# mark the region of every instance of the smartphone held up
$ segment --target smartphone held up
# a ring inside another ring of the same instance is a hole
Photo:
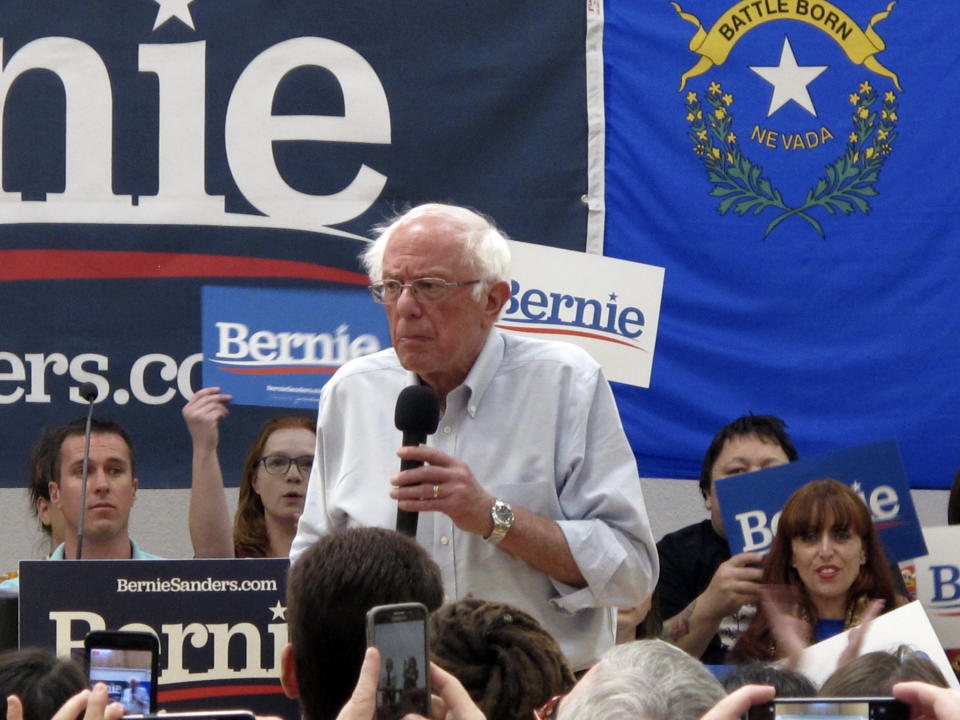
[[[125,708],[125,714],[148,714],[156,711],[156,702],[159,644],[157,638],[152,633],[125,631],[91,631],[84,640],[85,657],[90,686],[97,682],[103,682],[107,687],[111,701],[121,701]]]
[[[430,718],[430,694],[426,607],[419,603],[404,603],[399,604],[376,606],[367,612],[367,644],[377,647],[381,656],[381,665],[377,691],[377,708],[375,716],[377,720],[398,720],[410,713],[417,713]]]

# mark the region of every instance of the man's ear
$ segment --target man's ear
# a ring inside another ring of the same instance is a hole
[[[288,642],[281,651],[281,674],[280,678],[282,688],[286,696],[292,699],[299,699],[299,688],[296,676],[292,644]]]
[[[487,316],[490,320],[491,324],[499,318],[500,313],[504,306],[510,298],[510,285],[504,281],[499,281],[492,284],[487,290],[485,310]]]
[[[134,477],[132,480],[133,492],[131,502],[131,507],[135,502],[136,498],[136,494],[139,487],[139,483],[138,478]]]

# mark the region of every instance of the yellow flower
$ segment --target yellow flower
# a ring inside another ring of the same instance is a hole
[[[868,81],[863,81],[859,86],[859,92],[863,94],[869,93],[872,89]]]
[[[854,153],[852,160],[853,163],[857,163],[859,159],[859,153]]]
[[[715,159],[719,159],[721,152],[719,148],[715,147],[711,149],[711,154]]]
[[[732,144],[736,142],[736,137],[735,133],[731,132],[727,135],[726,139],[728,144]]]
[[[707,131],[706,129],[702,129],[697,132],[697,136],[699,140],[706,141],[707,139]]]
[[[888,133],[886,130],[880,129],[877,133],[877,138],[880,140],[884,140],[888,137]]]
[[[726,115],[726,111],[724,107],[719,107],[714,110],[715,117],[719,120],[722,120]]]
[[[698,99],[696,92],[691,91],[687,94],[686,98],[687,102],[692,104],[693,103],[697,101]]]
[[[888,114],[887,110],[883,109],[885,110],[881,110],[881,118],[884,119],[888,119]]]
[[[868,147],[865,151],[865,159],[869,159],[873,157],[875,153],[875,151],[874,147]]]
[[[890,145],[888,144],[882,144],[879,149],[881,153],[885,155],[890,153],[892,149]]]
[[[884,100],[888,103],[892,103],[894,102],[896,98],[895,94],[891,91],[888,91],[884,96]]]
[[[722,98],[723,103],[729,107],[734,102],[734,98],[732,94],[726,92]]]
[[[895,123],[898,118],[897,114],[895,112],[891,112],[890,114],[889,112],[889,120]]]
[[[857,142],[859,138],[857,134],[852,132],[851,132],[849,136],[849,142],[853,143]]]
[[[869,115],[869,109],[865,107],[860,107],[862,108],[858,108],[857,115],[862,119],[866,119]]]
[[[850,103],[856,106],[860,100],[860,96],[857,94],[851,94],[850,93],[849,98]]]
[[[715,81],[710,83],[708,90],[711,94],[716,95],[721,93],[721,87],[719,83]]]
[[[728,152],[726,156],[727,162],[728,164],[732,164],[734,163],[734,159],[731,153]]]
[[[696,116],[692,113],[688,113],[686,117],[687,122],[691,122],[692,123],[696,118]]]
[[[703,155],[705,151],[705,147],[701,144],[697,144],[693,149],[695,153],[699,155]]]

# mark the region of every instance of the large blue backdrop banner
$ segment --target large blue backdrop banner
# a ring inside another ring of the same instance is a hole
[[[304,288],[365,284],[355,259],[372,225],[406,206],[432,200],[470,205],[494,216],[515,239],[583,250],[587,242],[588,211],[587,14],[580,0],[551,1],[549,10],[502,0],[481,3],[290,0],[89,0],[5,0],[0,7],[0,173],[0,398],[4,422],[0,451],[6,465],[2,485],[22,485],[27,449],[43,424],[65,422],[84,414],[77,387],[86,380],[98,386],[97,414],[123,422],[139,447],[141,487],[188,487],[190,452],[180,409],[200,381],[200,298],[202,285]],[[248,441],[270,409],[235,406],[222,429],[221,453],[228,482],[235,485]]]
[[[620,406],[644,476],[694,477],[711,434],[730,419],[751,412],[783,416],[803,458],[891,437],[898,440],[909,482],[915,487],[947,487],[960,464],[960,383],[956,382],[960,347],[960,265],[956,113],[960,99],[954,29],[960,26],[960,4],[870,0],[692,0],[649,2],[607,0],[604,32],[607,154],[605,254],[666,267],[659,339],[650,390],[618,388]]]

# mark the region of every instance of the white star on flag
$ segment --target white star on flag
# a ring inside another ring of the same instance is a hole
[[[159,6],[158,12],[153,29],[156,30],[173,17],[177,18],[191,29],[195,31],[195,28],[189,6],[194,0],[154,0]]]
[[[771,116],[788,102],[792,100],[816,117],[816,111],[806,86],[826,70],[829,66],[798,66],[788,39],[785,35],[779,66],[749,66],[751,70],[774,86],[767,118]]]

